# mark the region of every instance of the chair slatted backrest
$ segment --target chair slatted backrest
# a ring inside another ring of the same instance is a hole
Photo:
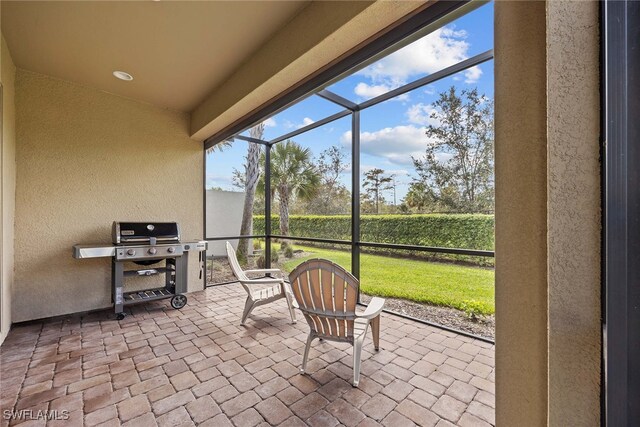
[[[356,278],[340,266],[328,260],[314,259],[305,262],[296,267],[289,276],[293,292],[299,306],[311,328],[318,335],[349,341],[353,339],[353,331],[359,283]]]
[[[248,292],[250,292],[249,288],[242,282],[250,280],[249,279],[241,268],[239,263],[237,259],[236,253],[230,242],[226,241],[226,249],[228,257],[228,261],[231,267],[232,271],[234,275],[242,284]]]

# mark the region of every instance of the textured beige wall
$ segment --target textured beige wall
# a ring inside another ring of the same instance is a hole
[[[110,263],[108,259],[78,260],[72,259],[72,245],[76,243],[109,242],[112,220],[133,220],[180,221],[184,238],[202,238],[203,210],[203,165],[202,144],[189,139],[189,120],[186,114],[162,109],[28,71],[18,70],[16,81],[17,170],[15,243],[16,269],[13,314],[14,322],[106,307],[110,306]],[[197,256],[191,258],[190,290],[202,289],[202,281],[198,281]]]
[[[496,425],[541,426],[598,426],[600,418],[600,360],[601,356],[600,267],[599,67],[598,6],[596,2],[497,2],[495,6],[496,101]]]
[[[541,426],[546,424],[547,404],[547,286],[546,149],[545,2],[495,2],[495,148],[496,182],[496,421],[498,426]]]
[[[192,136],[197,139],[206,138],[280,94],[367,39],[425,4],[418,1],[319,1],[311,4],[285,26],[226,81],[215,90],[192,112],[191,127]]]
[[[15,109],[14,100],[15,90],[14,86],[16,70],[4,38],[1,39],[1,81],[3,88],[2,146],[0,151],[1,177],[1,193],[0,223],[2,228],[1,233],[2,238],[0,251],[1,257],[0,273],[2,282],[0,299],[2,306],[0,310],[2,318],[1,320],[0,343],[4,340],[11,324],[11,294],[14,277],[14,246],[13,242],[14,234],[16,168],[15,155]]]
[[[601,216],[599,142],[599,62],[598,1],[572,2],[551,1],[547,3],[548,165],[548,273],[549,299],[548,303],[549,331],[549,426],[596,426],[600,420],[600,358],[601,354],[600,255]]]

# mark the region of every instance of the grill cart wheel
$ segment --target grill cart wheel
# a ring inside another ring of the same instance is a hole
[[[123,320],[126,316],[126,314],[124,313],[118,313],[116,316],[117,320]]]
[[[184,307],[187,303],[187,297],[184,295],[179,294],[172,297],[171,302],[171,306],[175,309],[180,309]]]

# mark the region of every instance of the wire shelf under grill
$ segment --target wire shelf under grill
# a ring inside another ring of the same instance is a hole
[[[174,293],[170,291],[165,288],[156,288],[158,289],[153,289],[138,291],[124,293],[123,298],[125,305],[144,301],[149,301],[163,299],[171,297],[175,295]]]

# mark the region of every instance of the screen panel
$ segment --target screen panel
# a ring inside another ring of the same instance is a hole
[[[300,237],[311,237],[338,240],[351,240],[351,147],[350,141],[351,117],[347,116],[276,144],[271,149],[270,173],[272,196],[272,234]]]

